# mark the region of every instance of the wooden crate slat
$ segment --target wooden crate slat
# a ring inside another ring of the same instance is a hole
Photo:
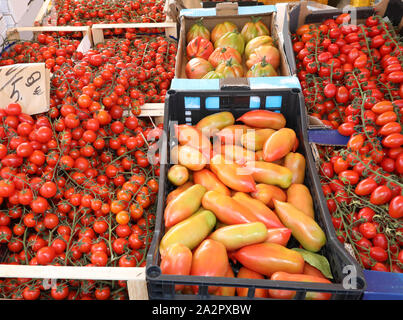
[[[51,1],[53,0],[46,0],[43,4],[38,13],[34,21],[34,23],[41,23],[45,15],[47,14],[48,10],[51,6]]]
[[[161,23],[132,23],[110,24],[95,24],[91,26],[91,29],[93,41],[94,44],[102,43],[105,41],[104,36],[103,29],[118,29],[122,28],[126,29],[153,28],[165,28],[165,35],[168,37],[172,37],[177,38],[177,24],[174,22],[163,22]]]
[[[121,267],[88,267],[66,266],[40,266],[22,265],[0,264],[0,278],[16,278],[23,277],[27,278],[50,279],[64,279],[95,280],[145,280],[145,268],[141,267],[129,267],[125,268]]]
[[[22,278],[66,280],[76,279],[81,280],[126,280],[128,290],[129,300],[148,300],[148,293],[145,272],[145,267],[130,267],[126,268],[122,267],[87,267],[65,266],[40,266],[20,265],[0,264],[0,278]]]
[[[89,26],[42,26],[44,27],[38,26],[33,26],[31,27],[21,27],[11,28],[7,30],[7,38],[10,40],[21,40],[20,33],[27,32],[37,33],[44,32],[83,32],[83,38],[87,35],[90,41],[92,47],[93,43],[91,29]]]

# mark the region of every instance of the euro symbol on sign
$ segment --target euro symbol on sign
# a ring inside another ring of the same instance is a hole
[[[41,95],[43,92],[40,87],[39,85],[38,87],[36,87],[33,93],[33,95]]]

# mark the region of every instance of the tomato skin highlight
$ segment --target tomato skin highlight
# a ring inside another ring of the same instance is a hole
[[[256,272],[270,277],[275,271],[283,271],[293,273],[302,273],[303,271],[304,261],[301,255],[297,252],[275,243],[261,243],[259,244],[250,245],[242,248],[235,252],[235,258],[245,267]]]

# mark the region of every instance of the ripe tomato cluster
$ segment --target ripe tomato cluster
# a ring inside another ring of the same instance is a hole
[[[338,130],[340,134],[350,137],[346,147],[318,146],[322,187],[338,238],[342,242],[351,245],[354,255],[365,269],[380,271],[403,272],[403,195],[402,191],[403,157],[403,135],[401,118],[403,114],[403,47],[392,26],[379,17],[375,16],[367,18],[365,24],[359,25],[350,24],[350,15],[343,14],[334,19],[329,19],[318,25],[303,25],[296,32],[293,45],[298,63],[298,73],[309,114],[319,119],[326,125]]]
[[[166,17],[164,10],[165,0],[117,0],[113,1],[99,0],[54,0],[54,9],[57,14],[57,25],[63,26],[68,25],[81,26],[85,25],[90,26],[99,23],[140,23],[161,22],[165,21]],[[45,17],[44,24],[52,24],[53,16]]]
[[[154,220],[154,206],[158,185],[158,166],[150,165],[146,155],[148,142],[146,137],[156,137],[155,131],[161,129],[132,116],[114,121],[107,111],[109,122],[100,121],[99,113],[93,113],[91,118],[80,120],[73,110],[69,113],[62,107],[62,116],[56,120],[46,115],[30,116],[21,112],[21,105],[11,104],[0,111],[2,125],[0,135],[1,139],[0,200],[2,207],[0,214],[0,243],[7,246],[9,255],[4,263],[12,264],[47,265],[105,266],[133,267],[145,265],[144,257],[151,240]],[[59,127],[59,123],[64,121],[66,125],[62,131]],[[72,122],[69,116],[75,116]],[[26,290],[26,284],[20,290]]]
[[[115,120],[121,117],[124,109],[130,109],[134,115],[139,115],[141,111],[141,106],[147,103],[159,103],[164,102],[166,93],[174,76],[175,62],[177,47],[176,42],[161,35],[135,37],[129,30],[125,34],[125,38],[111,38],[85,53],[81,59],[75,61],[73,66],[65,64],[55,70],[55,75],[52,79],[52,95],[50,104],[52,117],[60,115],[57,107],[64,99],[70,106],[71,100],[78,105],[79,113],[83,118],[85,113],[99,111],[102,106],[111,111],[111,115]]]
[[[363,118],[360,124],[355,126],[356,132],[351,135],[346,148],[320,147],[320,172],[323,192],[327,200],[327,205],[332,217],[332,221],[339,239],[343,243],[347,242],[352,246],[356,256],[364,268],[377,271],[403,272],[403,197],[402,193],[403,155],[403,137],[400,133],[402,129],[400,122],[390,122],[379,126],[379,119],[384,119],[381,110],[387,106],[392,109],[393,105],[390,101],[381,101],[374,105],[371,110],[378,112],[373,125],[367,124],[368,119]],[[386,129],[391,125],[399,128],[399,132],[387,134]],[[397,135],[401,135],[400,142],[396,139]],[[363,106],[361,112],[365,110]]]
[[[46,59],[46,65],[52,72],[50,96],[50,109],[46,114],[29,115],[22,112],[22,106],[17,103],[10,104],[0,111],[0,249],[6,249],[0,260],[7,264],[131,267],[145,266],[145,256],[151,241],[155,219],[156,196],[158,192],[159,158],[157,143],[162,133],[162,124],[157,125],[150,119],[137,117],[141,111],[141,105],[148,102],[163,102],[174,73],[176,43],[160,35],[134,37],[128,29],[123,38],[112,38],[83,54],[70,53],[65,62],[53,65]],[[7,298],[24,299],[122,299],[127,297],[125,281],[104,282],[89,280],[72,281],[60,280],[54,288],[44,287],[42,280],[25,279],[6,279],[0,281],[0,296]],[[45,47],[57,60],[59,49],[66,49],[63,37],[50,41],[49,35],[40,35],[29,44],[12,46],[5,57],[15,62],[32,62],[31,58],[40,54],[31,46],[39,42],[39,48]],[[21,53],[25,59],[15,60]],[[78,46],[74,39],[68,44]]]
[[[73,65],[73,59],[82,59],[82,53],[77,51],[82,36],[82,32],[74,33],[70,33],[66,34],[65,32],[57,33],[50,32],[46,33],[40,33],[37,37],[35,41],[19,41],[13,45],[11,51],[3,51],[0,58],[0,66],[5,66],[20,63],[39,63],[44,62],[47,68],[53,72],[57,70],[63,64]]]
[[[127,286],[125,281],[114,281],[74,280],[59,280],[55,283],[37,279],[19,278],[17,279],[9,278],[0,282],[1,292],[0,296],[10,299],[17,300],[37,300],[37,299],[52,300],[127,300],[128,296],[126,288]]]
[[[349,23],[351,18],[349,14],[342,14],[335,19],[328,19],[319,25],[306,24],[299,27],[293,37],[293,48],[297,61],[297,74],[302,86],[308,113],[312,116],[317,118],[327,125],[336,128],[347,119],[352,117],[352,102],[364,103],[368,110],[376,103],[383,100],[389,100],[393,101],[403,99],[403,73],[401,57],[403,53],[403,45],[399,42],[399,38],[391,25],[378,16],[372,16],[366,19],[365,24],[356,25]],[[362,97],[362,91],[366,93],[366,97]],[[399,103],[401,107],[403,101]]]

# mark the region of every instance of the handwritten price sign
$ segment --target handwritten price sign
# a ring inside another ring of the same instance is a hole
[[[32,63],[30,64],[18,64],[2,67],[0,67],[0,108],[4,108],[10,103],[20,103],[23,112],[31,115],[45,112],[49,110],[50,92],[50,72],[46,68],[44,63]]]

